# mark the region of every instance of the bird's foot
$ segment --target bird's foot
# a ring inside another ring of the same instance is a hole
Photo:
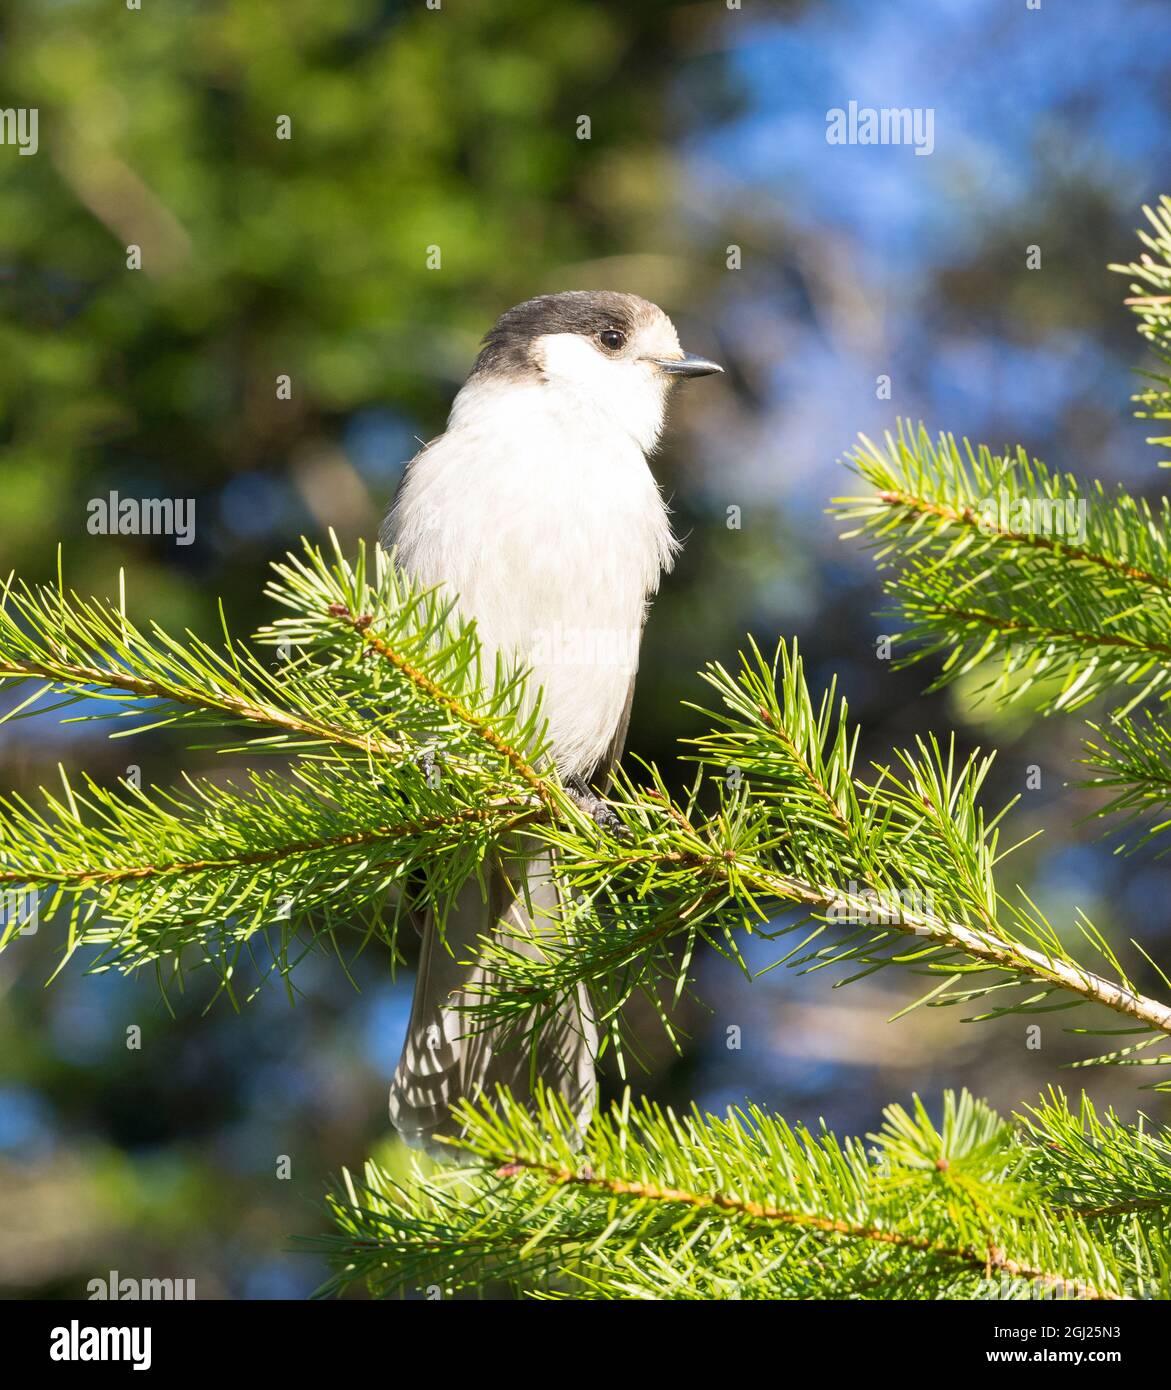
[[[628,829],[622,820],[608,804],[593,793],[579,776],[571,776],[565,779],[565,785],[575,803],[604,831],[620,839],[630,839]]]

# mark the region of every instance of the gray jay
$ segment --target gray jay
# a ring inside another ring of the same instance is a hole
[[[425,587],[443,585],[476,624],[488,673],[498,653],[523,661],[540,698],[557,773],[589,810],[605,817],[589,787],[604,789],[627,734],[642,629],[649,603],[677,550],[667,508],[646,461],[660,437],[670,385],[678,379],[722,371],[715,363],[681,350],[675,328],[663,310],[637,296],[611,292],[570,292],[533,298],[507,311],[489,332],[468,379],[454,400],[446,430],[409,462],[383,528],[382,541],[404,571]],[[390,1091],[390,1116],[398,1132],[416,1144],[456,1131],[449,1112],[459,1100],[505,1084],[523,1101],[535,1076],[563,1097],[580,1127],[588,1123],[595,1101],[596,1027],[584,986],[527,1036],[506,1038],[468,1012],[490,979],[480,943],[493,937],[530,954],[538,950],[541,925],[561,909],[549,861],[502,844],[454,902],[441,934],[427,913],[409,1028]]]

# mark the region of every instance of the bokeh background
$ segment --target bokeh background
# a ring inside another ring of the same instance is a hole
[[[686,345],[724,360],[728,376],[681,393],[657,469],[687,543],[649,623],[629,748],[673,769],[676,738],[697,731],[698,666],[733,656],[744,635],[801,637],[815,688],[837,673],[875,759],[927,728],[1001,750],[989,800],[1022,795],[1012,827],[1046,832],[1011,869],[1058,922],[1080,905],[1113,938],[1168,953],[1169,873],[1078,822],[1090,804],[1075,788],[1078,720],[991,712],[965,686],[927,698],[927,669],[896,672],[874,654],[884,623],[871,560],[824,515],[828,499],[851,489],[839,459],[859,431],[881,433],[901,415],[994,444],[1020,442],[1053,465],[1153,492],[1161,478],[1127,401],[1143,355],[1108,263],[1132,259],[1141,205],[1171,187],[1171,9],[1158,0],[1029,9],[1024,0],[793,3],[542,0],[281,0],[144,0],[140,11],[97,0],[7,0],[0,23],[0,92],[6,105],[40,108],[39,154],[0,147],[0,570],[49,578],[59,542],[74,587],[110,594],[122,566],[135,613],[213,635],[217,594],[241,633],[262,620],[265,567],[301,536],[373,537],[405,460],[436,431],[487,327],[506,306],[544,290],[611,287],[647,295],[674,315]],[[105,1273],[194,1278],[199,1297],[304,1296],[324,1272],[290,1237],[322,1231],[324,1183],[386,1143],[385,1092],[404,1028],[412,978],[372,950],[357,963],[358,992],[328,957],[301,966],[295,1005],[274,985],[237,1014],[196,973],[170,1016],[152,978],[88,977],[77,960],[47,989],[61,944],[47,923],[0,959],[0,1295],[76,1295]],[[1047,1015],[1040,1052],[1025,1048],[1023,1019],[964,1024],[958,1010],[922,1010],[888,1023],[923,983],[891,971],[834,993],[829,975],[774,970],[751,985],[722,960],[700,958],[682,1058],[656,1042],[631,1084],[665,1101],[717,1108],[749,1098],[796,1119],[864,1132],[886,1102],[963,1083],[1008,1109],[1052,1082],[1081,1085],[1126,1116],[1167,1113],[1126,1071],[1062,1072],[1084,1048]],[[0,726],[3,785],[28,792],[63,765],[112,781],[132,763],[163,785],[207,761],[163,735],[109,743],[101,725],[58,726],[50,717]],[[196,542],[89,536],[87,503],[109,494],[196,498]],[[826,145],[826,110],[848,104],[934,107],[935,151]],[[759,969],[779,950],[761,942],[747,956]],[[129,243],[143,246],[143,270],[125,269]],[[143,1027],[142,1051],[124,1047],[129,1024]],[[1028,765],[1043,768],[1041,790],[1025,791]],[[292,375],[293,399],[277,401],[280,373]],[[274,138],[279,115],[292,117],[292,140]]]

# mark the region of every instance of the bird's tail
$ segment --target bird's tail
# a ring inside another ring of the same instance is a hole
[[[428,1146],[433,1139],[460,1133],[450,1112],[460,1099],[493,1094],[503,1084],[522,1103],[531,1096],[534,1077],[563,1098],[580,1131],[589,1121],[595,1105],[597,1030],[584,984],[543,1023],[535,1045],[525,1026],[487,1026],[465,1006],[478,1002],[492,979],[490,964],[484,962],[483,939],[492,939],[535,958],[539,953],[541,928],[562,909],[547,856],[491,862],[486,871],[486,893],[474,878],[463,887],[448,914],[442,939],[430,911],[427,915],[408,1033],[390,1089],[390,1118],[397,1131],[412,1144]]]

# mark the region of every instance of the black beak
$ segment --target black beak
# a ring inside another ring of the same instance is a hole
[[[692,353],[685,353],[679,358],[651,359],[661,370],[673,376],[688,377],[696,377],[723,373],[723,368],[713,361]]]

